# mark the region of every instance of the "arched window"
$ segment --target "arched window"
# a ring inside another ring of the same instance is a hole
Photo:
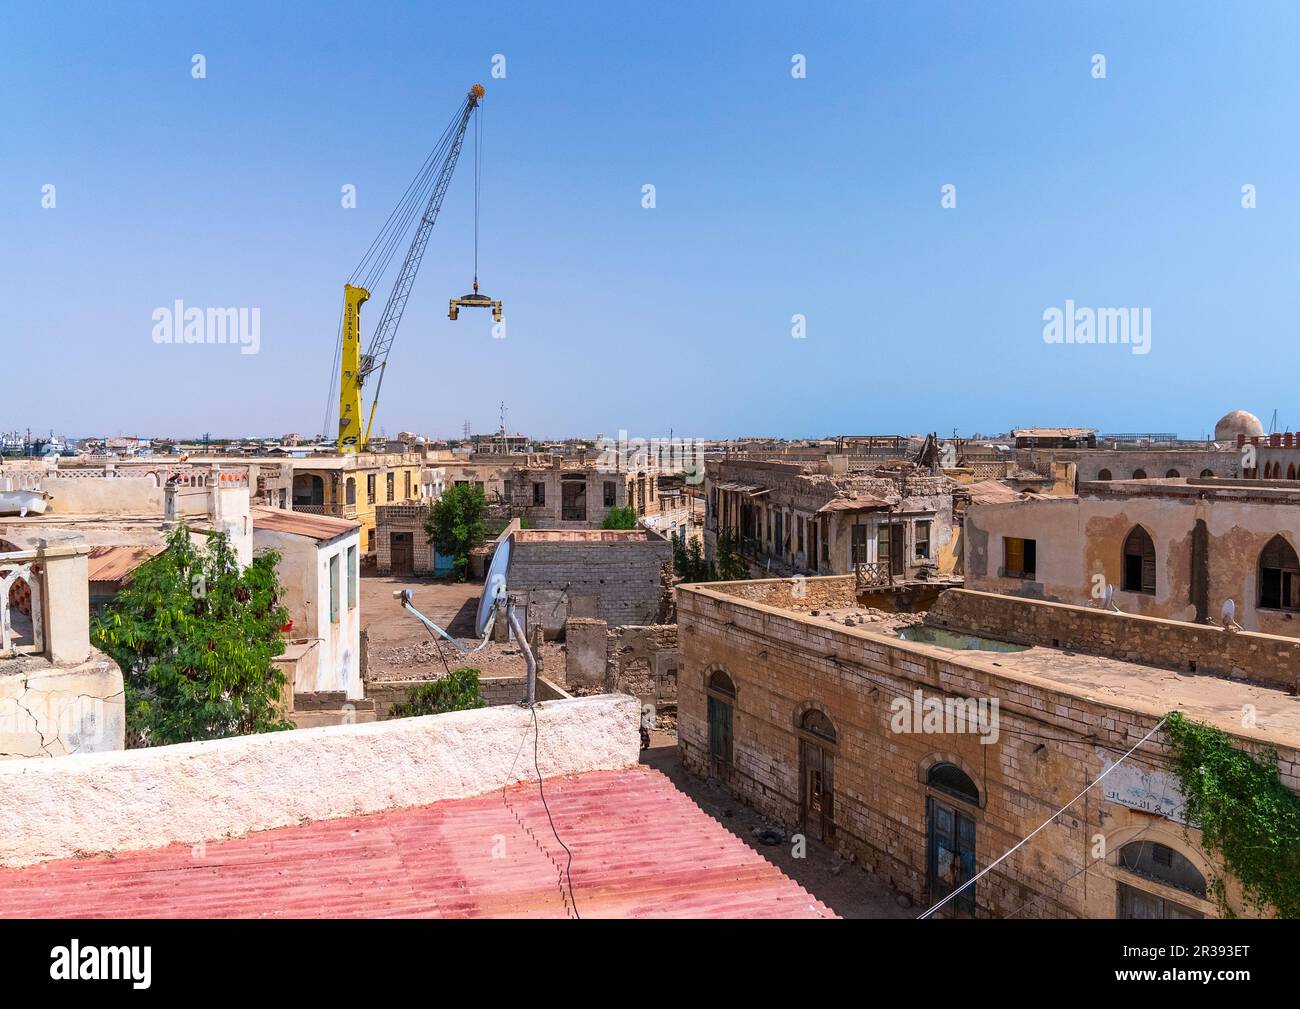
[[[708,685],[708,692],[725,695],[729,699],[734,700],[736,693],[735,685],[725,672],[719,670],[712,673],[709,678]]]
[[[1281,535],[1275,535],[1265,546],[1260,556],[1259,567],[1259,599],[1258,604],[1260,608],[1300,611],[1300,564],[1295,549]]]
[[[1112,473],[1108,468],[1104,468],[1099,471],[1097,479],[1100,481],[1110,481],[1112,478]]]
[[[1200,474],[1200,478],[1206,478],[1213,477],[1214,475],[1213,471],[1209,469],[1203,469]]]
[[[1294,463],[1288,464],[1286,479],[1291,480],[1296,480],[1296,468]]]
[[[800,725],[803,730],[831,743],[835,743],[837,738],[835,729],[828,716],[818,709],[810,709],[802,716]]]
[[[1118,865],[1129,872],[1167,885],[1201,898],[1206,898],[1206,882],[1204,877],[1188,859],[1177,851],[1165,845],[1151,841],[1133,841],[1123,846],[1119,852]]]
[[[1139,468],[1134,470],[1132,477],[1134,479],[1146,479],[1147,475],[1146,470]]]
[[[345,504],[350,505],[355,505],[356,501],[356,482],[354,477],[348,477],[345,486]]]
[[[951,763],[942,762],[936,764],[929,769],[926,783],[950,796],[975,805],[979,804],[979,790],[971,778],[957,766]]]
[[[314,506],[322,506],[324,502],[324,482],[320,476],[312,474],[295,474],[293,478],[293,504],[295,508]]]
[[[1154,595],[1156,590],[1156,562],[1154,545],[1150,536],[1142,526],[1136,526],[1129,534],[1124,543],[1123,551],[1122,590]]]
[[[1181,473],[1176,469],[1169,469],[1164,476],[1167,478],[1179,478]]]

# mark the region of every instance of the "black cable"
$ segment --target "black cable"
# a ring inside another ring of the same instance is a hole
[[[439,655],[443,663],[446,674],[450,676],[450,670],[439,639],[428,627],[422,624],[429,635],[437,647]]]
[[[539,791],[553,834],[558,842],[568,855],[565,872],[571,905],[576,919],[581,920],[576,904],[576,900],[574,896],[571,872],[573,856],[571,851],[558,834],[545,797],[543,784],[538,755],[539,730],[535,707],[530,707],[533,716],[535,748],[534,746],[535,769],[538,775]]]

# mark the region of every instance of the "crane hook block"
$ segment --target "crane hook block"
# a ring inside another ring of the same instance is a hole
[[[501,322],[503,317],[501,300],[494,300],[485,295],[475,293],[459,298],[450,299],[448,318],[453,321],[458,320],[459,309],[463,307],[473,308],[478,307],[491,308],[494,322]]]
[[[485,94],[485,89],[481,84],[477,83],[471,87],[470,92],[473,97],[477,99],[482,99]]]

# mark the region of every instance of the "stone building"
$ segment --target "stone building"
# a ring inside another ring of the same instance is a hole
[[[569,618],[582,617],[604,620],[608,626],[656,624],[671,601],[672,547],[666,538],[650,530],[567,530],[529,529],[510,532],[509,589],[526,600],[529,625],[542,624],[546,637],[560,637]]]
[[[825,456],[819,461],[794,462],[733,459],[709,460],[705,475],[706,517],[704,535],[706,555],[715,557],[720,536],[724,534],[756,573],[831,574],[866,572],[871,580],[901,580],[953,574],[959,560],[958,533],[953,521],[954,493],[960,493],[958,482],[900,459],[889,463],[843,456]]]
[[[597,454],[581,452],[574,456],[540,453],[519,455],[481,454],[439,463],[445,469],[447,486],[471,483],[481,486],[487,498],[503,517],[525,519],[534,528],[599,528],[611,509],[633,507],[638,516],[654,515],[678,504],[675,500],[659,498],[659,470],[648,464],[631,470],[606,467]]]
[[[790,580],[686,585],[678,588],[678,730],[680,755],[689,770],[714,779],[764,815],[857,861],[917,903],[944,916],[1015,917],[1215,917],[1225,912],[1210,888],[1223,869],[1201,846],[1199,832],[1181,822],[1183,802],[1159,722],[1172,709],[1230,733],[1234,745],[1264,760],[1273,746],[1283,783],[1300,790],[1300,717],[1291,695],[1300,673],[1300,653],[1285,640],[1245,631],[1233,634],[1167,621],[954,589],[944,592],[922,628],[909,628],[910,640],[832,621],[807,607],[854,605],[854,579],[844,576],[811,578],[792,596]],[[1236,880],[1225,875],[1225,905],[1238,916],[1256,915]],[[1203,672],[1213,665],[1246,670],[1260,682],[1251,684]],[[1117,635],[1140,661],[1120,661],[1105,654]],[[1244,703],[1260,712],[1256,726],[1244,729],[1239,714]],[[1210,656],[1196,675],[1188,675],[1188,655]],[[975,635],[1015,631],[997,641]]]
[[[1109,587],[1112,604],[1124,612],[1196,622],[1220,621],[1225,600],[1234,600],[1236,622],[1250,630],[1300,637],[1300,486],[1267,481],[1207,479],[1094,482],[1080,485],[1080,496],[972,506],[966,513],[963,536],[966,588],[1083,605],[1104,605]]]

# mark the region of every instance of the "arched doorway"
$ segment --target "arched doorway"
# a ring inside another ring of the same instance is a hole
[[[1156,591],[1156,555],[1153,541],[1145,529],[1140,525],[1134,527],[1127,536],[1123,546],[1122,591],[1154,595]]]
[[[1295,611],[1300,610],[1300,560],[1291,544],[1280,535],[1275,535],[1265,546],[1261,552],[1259,561],[1258,608]]]
[[[736,695],[735,685],[726,673],[719,670],[711,673],[706,684],[709,755],[709,775],[725,783],[730,780],[733,767],[733,711]]]
[[[320,476],[312,474],[296,474],[293,478],[293,504],[295,508],[324,505],[324,481]]]
[[[1171,847],[1154,841],[1144,840],[1126,843],[1117,854],[1117,866],[1133,877],[1133,884],[1122,881],[1117,882],[1117,918],[1171,919],[1204,918],[1201,912],[1137,885],[1138,880],[1151,880],[1204,900],[1207,893],[1205,878],[1190,860]]]
[[[823,842],[832,841],[834,833],[834,758],[837,741],[836,731],[828,716],[820,710],[813,708],[803,712],[798,728],[800,742],[801,820],[805,834]]]
[[[1107,468],[1102,468],[1098,474],[1098,481],[1110,481],[1112,478],[1112,472]]]
[[[1134,470],[1132,477],[1134,479],[1147,479],[1147,474],[1145,470],[1140,468]]]
[[[938,903],[974,877],[976,870],[976,833],[974,812],[979,806],[979,789],[971,778],[954,763],[940,762],[933,765],[927,773],[927,823],[928,831],[927,858],[930,904]],[[943,908],[946,916],[974,915],[976,906],[973,884],[964,889]]]

